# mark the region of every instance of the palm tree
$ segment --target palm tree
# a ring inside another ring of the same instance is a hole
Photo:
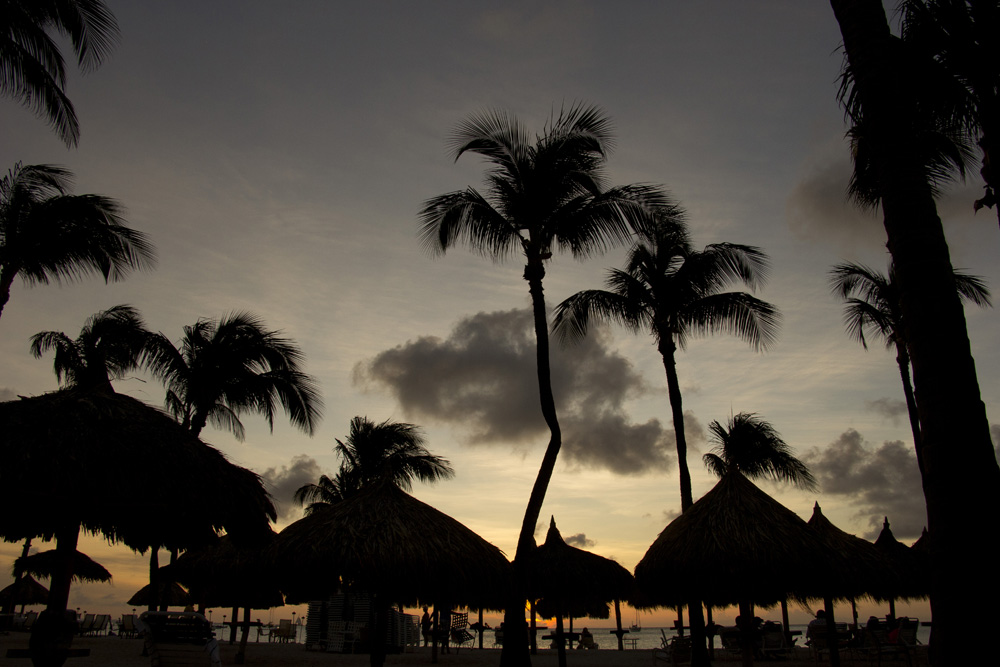
[[[805,464],[791,453],[791,449],[783,440],[771,424],[756,414],[742,412],[730,417],[726,425],[714,420],[709,424],[710,441],[716,446],[702,458],[707,468],[720,478],[729,471],[737,471],[752,480],[767,478],[777,481],[785,481],[807,490],[815,490],[817,486],[815,479]]]
[[[111,388],[110,381],[119,379],[138,368],[148,349],[151,335],[137,310],[129,305],[120,305],[99,312],[88,318],[76,339],[72,339],[63,332],[47,331],[36,333],[31,339],[30,352],[36,358],[40,358],[46,351],[55,350],[54,370],[58,380],[68,385]]]
[[[166,407],[182,425],[198,436],[208,422],[230,431],[242,441],[245,430],[239,418],[245,411],[263,415],[272,429],[279,402],[294,424],[311,435],[321,415],[322,403],[315,380],[300,370],[303,355],[297,346],[278,332],[266,329],[262,321],[252,314],[237,312],[217,320],[203,319],[185,329],[179,350],[162,333],[154,336],[154,350],[150,356],[150,371],[167,386]]]
[[[898,6],[902,16],[901,35],[907,45],[918,50],[940,67],[958,89],[940,99],[949,105],[942,110],[950,119],[960,124],[973,142],[977,143],[981,152],[981,174],[985,183],[985,194],[973,206],[977,210],[984,206],[992,208],[996,204],[1000,181],[995,165],[1000,156],[1000,70],[996,64],[1000,59],[996,35],[1000,22],[1000,6],[995,1],[965,0],[905,0]],[[1000,206],[996,211],[1000,219]]]
[[[966,535],[998,528],[998,517],[975,516],[966,509],[995,505],[995,489],[1000,488],[1000,472],[992,446],[989,424],[980,392],[963,310],[931,184],[916,140],[921,123],[918,116],[922,90],[900,41],[891,34],[881,0],[830,0],[844,40],[844,50],[853,81],[849,113],[852,123],[863,116],[868,138],[890,254],[899,291],[899,306],[912,367],[924,466],[924,488],[935,565],[931,585],[935,624],[931,645],[932,664],[971,662],[977,657],[962,634],[966,617],[990,614],[989,604],[977,592],[1000,583],[988,555],[961,548]]]
[[[18,163],[0,181],[0,316],[9,299],[12,283],[19,274],[26,286],[77,279],[98,272],[108,281],[121,280],[132,270],[149,268],[155,263],[155,251],[145,235],[126,226],[121,216],[121,207],[115,200],[98,195],[67,195],[72,173],[61,167],[50,165],[22,165]]]
[[[502,111],[483,112],[459,124],[452,141],[456,159],[469,152],[482,156],[488,163],[485,195],[472,187],[428,199],[420,214],[423,245],[440,254],[459,242],[498,262],[521,252],[525,261],[523,277],[529,284],[537,349],[537,372],[542,414],[551,435],[525,511],[515,554],[515,563],[534,548],[533,535],[561,445],[561,435],[551,386],[547,316],[543,292],[545,265],[556,250],[567,250],[582,259],[629,239],[633,228],[645,225],[648,205],[662,200],[656,188],[634,185],[604,188],[603,172],[611,140],[610,121],[598,108],[578,104],[561,111],[534,140],[516,118]],[[505,616],[506,638],[502,660],[505,666],[530,663],[527,651],[527,634],[522,611],[524,596],[514,604],[515,590]]]
[[[115,17],[102,0],[7,0],[0,5],[0,92],[31,108],[39,116],[45,116],[67,146],[75,146],[79,138],[79,126],[73,107],[64,91],[66,80],[65,63],[58,44],[52,37],[52,31],[70,39],[80,67],[85,71],[98,67],[110,53],[119,39],[119,30]]]
[[[447,459],[430,453],[425,446],[425,440],[416,425],[386,420],[378,424],[365,417],[356,416],[351,421],[349,434],[344,442],[338,438],[335,450],[341,459],[341,467],[333,479],[323,475],[317,484],[304,485],[296,491],[295,500],[301,504],[315,500],[307,509],[307,513],[338,502],[364,486],[380,481],[386,481],[406,490],[411,489],[413,478],[429,483],[453,477],[454,472]]]
[[[590,290],[578,292],[557,306],[553,330],[565,340],[573,340],[585,335],[592,319],[618,323],[634,333],[647,329],[654,339],[666,372],[680,471],[682,513],[693,504],[690,474],[687,465],[682,399],[674,354],[693,336],[717,333],[731,333],[745,340],[755,349],[764,349],[775,340],[779,316],[775,307],[744,292],[723,292],[731,284],[739,281],[753,289],[765,282],[768,264],[766,255],[759,248],[729,243],[710,244],[700,251],[692,248],[679,206],[674,205],[657,210],[657,224],[645,232],[628,253],[625,269],[611,269],[605,282],[608,290]]]
[[[852,263],[844,263],[834,267],[831,272],[831,282],[833,291],[847,302],[845,309],[845,321],[849,334],[868,349],[866,331],[869,338],[881,339],[888,349],[895,349],[897,355],[896,359],[902,382],[919,468],[922,474],[924,469],[921,456],[919,415],[910,377],[910,359],[903,336],[904,330],[899,303],[899,289],[893,277],[895,271],[890,267],[887,276],[863,265]],[[954,273],[956,287],[961,298],[982,307],[990,306],[990,294],[981,278],[957,272]]]

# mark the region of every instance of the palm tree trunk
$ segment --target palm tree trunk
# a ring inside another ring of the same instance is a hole
[[[524,606],[527,596],[523,586],[523,578],[519,571],[519,565],[535,546],[533,537],[547,490],[561,446],[561,436],[552,389],[549,356],[548,324],[542,283],[544,268],[540,259],[527,263],[523,276],[529,283],[536,339],[537,374],[542,415],[550,431],[550,439],[528,501],[520,532],[513,565],[515,574],[504,617],[504,640],[501,656],[501,667],[522,667],[530,664],[527,628],[524,617]]]
[[[669,398],[674,426],[679,471],[682,513],[693,505],[693,493],[690,473],[687,463],[687,449],[685,433],[682,400],[674,355],[676,346],[669,334],[665,335],[660,334],[658,348],[661,355],[667,378]],[[690,600],[688,605],[692,642],[692,667],[704,667],[710,663],[706,643],[705,622],[700,599]]]
[[[681,507],[682,513],[693,505],[693,494],[690,474],[686,455],[687,449],[683,416],[682,398],[679,385],[674,356],[676,346],[668,335],[661,335],[658,350],[661,355],[666,373],[668,385],[668,392],[674,427],[680,479]]]
[[[32,652],[32,664],[38,667],[59,667],[66,662],[66,650],[70,648],[76,624],[70,621],[66,615],[73,573],[74,560],[79,538],[80,524],[76,522],[56,531],[56,570],[51,574],[48,604],[33,626],[28,645]]]
[[[16,272],[11,268],[5,266],[0,269],[0,316],[2,316],[2,312],[9,300],[12,285]]]
[[[970,512],[969,508],[995,506],[1000,485],[1000,472],[991,441],[985,407],[981,399],[961,302],[956,290],[948,249],[929,184],[908,149],[916,142],[909,131],[914,104],[899,75],[905,64],[901,61],[898,44],[891,35],[881,0],[830,0],[844,39],[844,46],[873,141],[885,227],[899,285],[904,334],[913,367],[913,378],[919,418],[929,530],[934,537],[931,547],[931,603],[933,618],[930,650],[931,664],[972,664],[977,658],[978,647],[967,641],[967,619],[990,617],[992,603],[980,591],[1000,589],[1000,577],[989,551],[966,549],[968,535],[996,532],[1000,518],[994,513]]]
[[[911,430],[913,436],[918,468],[923,480],[924,470],[920,441],[920,432],[919,415],[913,392],[909,369],[910,365],[910,359],[905,347],[901,342],[896,342],[897,362],[901,377]]]

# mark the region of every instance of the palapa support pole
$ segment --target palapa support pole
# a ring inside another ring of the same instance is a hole
[[[481,650],[484,648],[483,643],[483,638],[485,626],[484,625],[484,613],[482,607],[480,607],[478,615],[478,621],[479,649]]]
[[[831,667],[840,667],[839,647],[834,616],[834,606],[832,597],[828,595],[824,597],[824,606],[826,618],[827,640],[830,653],[830,663]]]
[[[530,616],[529,651],[531,655],[537,655],[537,631],[536,616],[537,618],[534,602],[529,600]]]
[[[677,605],[677,619],[675,622],[675,629],[680,637],[684,636],[683,609],[683,605]]]
[[[232,623],[230,627],[230,631],[229,644],[234,646],[236,637],[237,623],[239,619],[239,609],[238,605],[234,605],[232,613]]]
[[[752,667],[754,662],[754,642],[753,631],[754,627],[752,607],[750,601],[742,598],[739,603],[739,612],[740,612],[738,625],[740,632],[740,641],[743,667]]]
[[[706,604],[706,635],[708,643],[708,653],[710,659],[714,659],[714,650],[715,626],[712,611],[712,607],[710,604]]]
[[[67,619],[67,609],[74,564],[74,559],[79,538],[80,522],[76,522],[56,532],[56,569],[51,575],[48,605],[33,625],[29,641],[32,663],[37,667],[59,667],[64,664],[75,632],[75,623]]]
[[[250,625],[251,607],[245,607],[244,611],[240,644],[239,648],[234,659],[235,664],[244,664],[246,647],[248,639]],[[235,633],[235,622],[234,624],[234,635]]]
[[[566,648],[564,639],[563,628],[562,609],[557,607],[556,622],[556,632],[555,639],[558,657],[558,667],[566,667]]]
[[[438,639],[439,619],[439,613],[438,604],[434,603],[432,615],[431,643],[432,651],[431,662],[435,664],[438,662],[438,648],[437,643]]]
[[[783,598],[780,603],[782,619],[783,632],[785,636],[785,641],[788,646],[792,646],[792,638],[790,628],[788,610],[787,598]]]
[[[624,651],[623,636],[624,632],[622,626],[621,618],[620,601],[616,598],[614,601],[616,624],[616,631],[613,632],[617,637],[618,651]]]
[[[159,548],[156,546],[151,546],[150,551],[150,561],[149,565],[150,571],[149,577],[150,581],[150,599],[147,605],[147,611],[153,612],[157,610],[159,601],[158,598],[160,580],[158,560],[158,552]]]

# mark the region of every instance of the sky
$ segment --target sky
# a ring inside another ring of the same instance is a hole
[[[775,346],[760,354],[731,336],[694,339],[677,357],[696,500],[715,484],[699,458],[710,449],[707,426],[742,411],[767,418],[819,478],[820,490],[811,493],[764,481],[759,486],[807,520],[816,502],[841,529],[873,540],[887,515],[896,537],[910,544],[926,522],[895,355],[874,344],[867,352],[844,332],[841,303],[830,293],[828,270],[838,262],[857,261],[884,271],[888,259],[880,217],[845,203],[850,156],[837,91],[842,58],[837,22],[826,3],[729,1],[486,3],[187,1],[135,3],[111,0],[123,37],[112,57],[95,72],[70,74],[67,90],[83,128],[78,148],[67,149],[45,123],[11,99],[0,100],[0,169],[16,164],[63,164],[76,175],[74,192],[113,196],[126,207],[129,224],[149,235],[159,251],[157,269],[108,286],[99,280],[28,288],[17,283],[0,320],[0,400],[57,389],[51,355],[35,360],[28,352],[29,336],[48,329],[75,336],[89,315],[124,302],[139,308],[150,328],[178,341],[184,325],[247,310],[298,343],[325,399],[324,419],[312,438],[279,419],[271,433],[262,417],[245,415],[246,441],[210,427],[201,437],[265,478],[280,510],[278,529],[302,515],[290,498],[295,489],[337,469],[333,447],[356,415],[418,424],[431,451],[451,461],[456,478],[412,489],[415,496],[459,520],[512,556],[526,501],[548,438],[538,409],[528,291],[519,261],[495,264],[459,246],[435,258],[418,241],[418,211],[428,197],[482,184],[483,163],[473,155],[454,160],[447,143],[457,123],[481,110],[509,110],[535,133],[564,105],[598,104],[614,122],[616,141],[606,167],[609,183],[660,183],[686,209],[695,246],[724,241],[758,246],[771,257],[770,279],[756,294],[781,309],[783,323]],[[554,388],[565,438],[539,526],[553,516],[567,541],[618,561],[631,570],[680,507],[676,457],[663,364],[649,337],[601,327],[573,349],[552,345]],[[946,189],[939,205],[955,266],[998,286],[1000,239],[994,212],[971,210],[983,186],[976,173]],[[147,578],[147,558],[88,536],[80,547],[113,572],[113,584],[74,586],[69,606],[117,614]],[[600,288],[607,269],[622,264],[623,248],[583,262],[558,254],[548,263],[544,293],[550,308],[580,289]],[[983,399],[990,416],[1000,400],[996,311],[970,308],[965,312]],[[160,407],[165,391],[142,373],[116,382],[115,389]],[[21,545],[0,543],[0,563],[17,556]],[[665,623],[668,612],[647,614],[645,625]]]

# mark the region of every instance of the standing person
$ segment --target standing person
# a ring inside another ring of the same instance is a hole
[[[423,646],[427,647],[432,638],[431,623],[431,619],[428,610],[428,606],[423,606],[423,614],[420,621],[423,640]]]

